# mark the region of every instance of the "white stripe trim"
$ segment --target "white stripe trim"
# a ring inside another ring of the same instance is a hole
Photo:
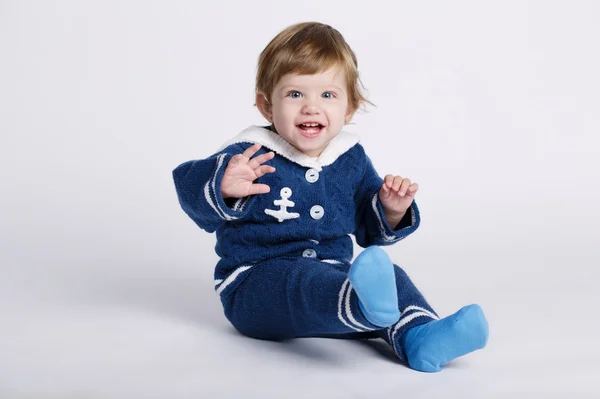
[[[372,199],[372,207],[377,218],[379,228],[383,239],[388,242],[392,242],[400,240],[400,237],[391,236],[387,235],[385,231],[385,227],[381,216],[377,207],[377,201],[378,193],[379,192],[375,193]]]
[[[234,211],[238,211],[238,207],[243,199],[244,198],[240,198],[236,200],[234,204],[233,209]]]
[[[400,320],[396,325],[392,334],[391,335],[391,340],[392,344],[393,344],[395,336],[400,328],[408,323],[414,319],[423,316],[429,317],[431,316],[427,313],[423,312],[415,312],[405,317],[405,318]]]
[[[233,208],[234,211],[239,211],[239,212],[243,211],[243,210],[245,206],[248,202],[250,200],[251,196],[248,196],[237,199],[235,202]]]
[[[223,282],[223,279],[216,279],[214,282],[215,287]]]
[[[204,191],[205,198],[208,203],[214,210],[220,218],[224,219],[222,214],[219,211],[213,202],[210,196],[209,188],[210,180],[205,184]]]
[[[251,196],[247,196],[245,200],[243,199],[238,210],[240,212],[244,210],[244,208],[250,200],[251,198]]]
[[[358,322],[356,320],[353,316],[350,305],[351,293],[353,289],[352,285],[350,283],[349,286],[346,296],[346,307],[345,305],[346,314],[350,322],[351,322],[356,326],[363,329],[368,331],[372,330],[374,330],[370,328],[365,326]]]
[[[331,264],[343,264],[343,262],[337,260],[331,259],[325,259],[320,261]]]
[[[405,315],[412,310],[418,310],[432,318],[439,321],[439,317],[433,313],[426,309],[419,306],[413,305],[411,305],[407,307],[401,312],[400,319],[401,320],[403,316],[407,316]],[[392,335],[392,330],[394,329],[394,325],[393,327],[388,328],[388,337],[390,340],[390,342],[394,342],[392,340],[393,336]]]
[[[243,266],[238,268],[229,275],[223,282],[217,290],[217,294],[221,294],[222,291],[229,285],[243,272],[253,267],[249,265],[250,266]]]
[[[433,313],[426,309],[415,305],[411,305],[404,309],[401,314],[401,317],[407,313],[412,310],[418,310],[428,314],[431,318],[438,320],[439,320],[439,317]]]
[[[345,325],[350,328],[354,329],[355,331],[362,332],[362,330],[358,329],[351,325],[343,318],[342,311],[342,306],[344,295],[345,289],[346,291],[346,287],[349,283],[349,281],[347,278],[342,285],[342,286],[339,293],[338,306],[338,317],[341,322]]]
[[[211,183],[213,194],[215,198],[216,204],[222,214],[226,220],[234,220],[238,217],[234,217],[227,214],[221,207],[217,199],[216,184],[216,178],[221,167],[222,167],[224,158],[225,158],[226,154],[222,154],[218,156],[217,167],[211,179],[212,183]]]
[[[233,204],[233,210],[239,212],[243,211],[245,206],[250,200],[250,196],[245,196],[247,197],[238,198]]]
[[[404,356],[403,356],[400,348],[396,349],[396,345],[394,343],[392,335],[393,330],[394,326],[389,326],[391,327],[387,328],[388,338],[391,345],[394,351],[399,357],[402,360],[404,360]]]

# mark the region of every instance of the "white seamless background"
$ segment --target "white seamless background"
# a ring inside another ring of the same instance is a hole
[[[472,1],[432,2],[270,1],[4,1],[0,2],[0,397],[5,398],[339,398],[417,397],[506,398],[519,394],[547,398],[597,397],[600,391],[598,329],[599,201],[600,63],[598,50],[600,6],[596,1]],[[310,20],[325,22],[339,30],[357,53],[362,80],[375,107],[358,115],[348,130],[358,133],[379,172],[404,175],[421,184],[417,197],[423,224],[413,236],[387,249],[393,260],[403,266],[442,317],[469,303],[480,303],[490,322],[489,347],[454,362],[439,374],[418,373],[398,363],[384,343],[310,339],[274,343],[243,338],[227,323],[213,289],[214,237],[200,230],[180,209],[170,173],[181,162],[210,156],[227,139],[249,125],[265,123],[252,103],[257,55],[274,35],[290,24]]]

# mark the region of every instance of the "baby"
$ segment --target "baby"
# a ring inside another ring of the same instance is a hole
[[[449,361],[485,346],[488,338],[488,324],[479,305],[465,306],[453,315],[440,319],[403,270],[393,263],[381,247],[396,243],[415,231],[420,223],[419,210],[414,200],[419,186],[408,178],[389,174],[381,179],[355,135],[342,130],[366,99],[361,95],[355,54],[338,31],[327,25],[310,22],[290,26],[275,37],[260,54],[256,82],[256,106],[270,124],[264,127],[250,126],[224,144],[218,152],[205,159],[185,162],[172,171],[179,201],[186,214],[202,229],[217,236],[216,252],[220,259],[215,270],[215,288],[220,297],[227,318],[241,334],[259,339],[280,340],[298,337],[381,338],[391,345],[398,357],[414,369],[426,372],[437,372]],[[358,245],[365,248],[353,262],[353,243],[350,235],[354,235]]]

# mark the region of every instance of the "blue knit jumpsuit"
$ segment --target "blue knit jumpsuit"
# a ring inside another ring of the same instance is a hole
[[[354,134],[343,131],[333,139],[318,158],[309,157],[296,149],[280,136],[265,127],[251,126],[229,141],[215,154],[205,159],[185,162],[172,172],[180,204],[185,213],[202,229],[217,236],[216,252],[220,259],[215,269],[215,288],[220,297],[226,316],[233,326],[244,335],[261,339],[278,340],[299,337],[383,338],[392,346],[399,357],[404,358],[402,336],[409,328],[437,319],[437,315],[400,267],[395,267],[400,320],[385,329],[372,324],[366,319],[358,305],[358,298],[348,279],[348,273],[353,257],[352,234],[361,247],[392,245],[416,230],[420,222],[419,210],[414,202],[398,226],[388,226],[378,194],[383,182]],[[276,156],[268,163],[276,168],[276,172],[264,175],[254,182],[268,185],[271,192],[237,199],[231,198],[224,200],[220,192],[221,181],[229,159],[257,142],[263,146],[257,154],[274,151]]]

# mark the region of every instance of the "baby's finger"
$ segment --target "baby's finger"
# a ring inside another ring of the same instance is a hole
[[[405,177],[402,181],[402,183],[399,189],[399,192],[400,196],[404,196],[406,193],[411,183],[410,179],[406,178]]]
[[[270,192],[270,188],[268,185],[264,184],[252,184],[250,187],[248,195],[263,194],[268,193]]]
[[[401,176],[395,176],[393,180],[392,191],[397,192],[399,190],[403,180]]]
[[[419,187],[417,183],[412,183],[408,188],[407,193],[412,196],[418,191]]]
[[[248,163],[249,166],[253,169],[255,169],[260,165],[270,160],[275,156],[274,152],[268,152],[255,157],[251,159]]]
[[[248,158],[251,158],[254,154],[260,150],[261,146],[261,144],[257,143],[255,144],[244,151],[243,155]]]
[[[236,166],[242,162],[244,162],[245,157],[241,154],[237,154],[231,158],[228,164],[229,167],[229,165],[233,166]]]
[[[268,173],[274,173],[276,169],[273,167],[269,165],[262,165],[255,169],[254,168],[255,175],[256,173],[257,178],[262,176]]]
[[[384,181],[385,186],[389,189],[392,187],[394,176],[390,174],[389,174],[385,176]]]

